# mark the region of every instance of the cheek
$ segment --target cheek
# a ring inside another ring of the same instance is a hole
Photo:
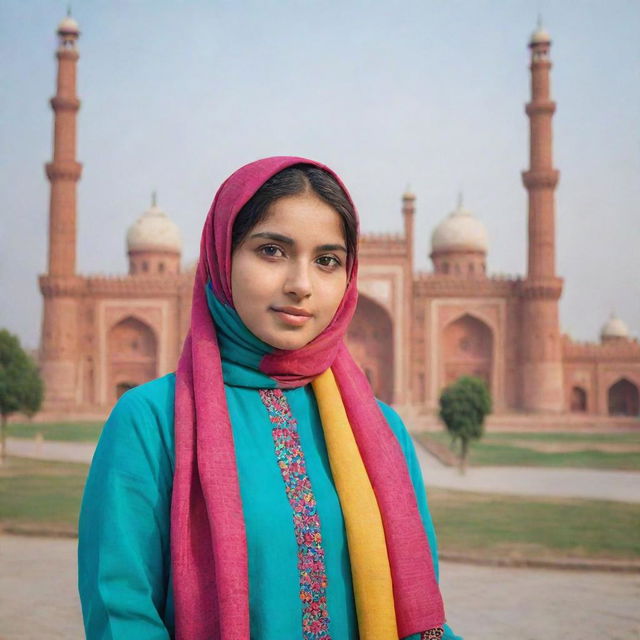
[[[325,291],[326,310],[327,315],[329,315],[331,319],[337,310],[344,296],[346,289],[346,275],[345,278],[341,279],[337,282],[333,282]]]
[[[256,330],[256,319],[260,307],[259,292],[254,285],[254,281],[248,278],[237,277],[232,280],[232,297],[234,308],[240,319],[249,330],[254,334]]]
[[[234,306],[239,313],[243,312],[247,305],[255,296],[255,278],[251,277],[252,272],[250,263],[244,255],[240,254],[232,261],[231,282],[231,287],[232,299]]]

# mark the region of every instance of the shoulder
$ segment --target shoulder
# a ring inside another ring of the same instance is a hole
[[[113,412],[122,412],[139,411],[144,408],[147,411],[161,417],[167,414],[173,415],[174,405],[175,383],[175,373],[171,373],[135,387],[129,390],[121,396],[114,408]]]
[[[175,374],[172,373],[133,388],[122,395],[112,410],[102,432],[96,456],[100,459],[108,457],[122,462],[136,458],[163,458],[173,464],[174,454],[174,406]]]

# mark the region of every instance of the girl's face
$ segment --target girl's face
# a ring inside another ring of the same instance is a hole
[[[341,217],[334,209],[311,192],[279,198],[271,204],[264,219],[251,229],[232,254],[231,288],[234,306],[241,319],[251,332],[263,341],[277,349],[290,350],[301,348],[321,333],[330,323],[343,297],[347,282],[347,252]]]

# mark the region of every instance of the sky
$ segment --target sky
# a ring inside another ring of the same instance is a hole
[[[552,95],[558,105],[554,120],[554,164],[561,174],[556,196],[557,272],[566,281],[560,304],[561,329],[576,339],[594,341],[613,310],[637,337],[640,332],[640,4],[637,0],[406,0],[402,2],[342,0],[75,0],[71,10],[80,27],[78,75],[78,159],[84,166],[78,189],[77,269],[80,274],[122,274],[127,272],[125,237],[127,229],[150,204],[151,192],[157,189],[159,206],[179,225],[183,238],[183,265],[196,259],[202,223],[218,185],[237,167],[262,156],[292,154],[322,160],[341,175],[359,208],[364,232],[401,232],[401,195],[409,185],[417,197],[415,258],[418,270],[430,270],[430,236],[436,225],[453,209],[462,190],[464,203],[485,225],[489,236],[488,272],[523,276],[526,268],[527,197],[520,177],[528,162],[528,124],[523,105],[529,100],[528,41],[540,15],[552,38]],[[57,0],[0,0],[0,300],[0,326],[18,334],[26,347],[38,347],[42,305],[36,277],[46,269],[49,185],[43,167],[51,158],[53,113],[48,102],[55,92],[57,25],[66,13],[68,3]]]

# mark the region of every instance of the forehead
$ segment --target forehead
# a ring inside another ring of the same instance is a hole
[[[304,193],[280,198],[271,203],[264,218],[252,229],[251,233],[268,230],[273,231],[277,230],[300,236],[301,240],[310,235],[315,237],[319,235],[344,240],[344,227],[341,215],[330,205],[314,194]]]

